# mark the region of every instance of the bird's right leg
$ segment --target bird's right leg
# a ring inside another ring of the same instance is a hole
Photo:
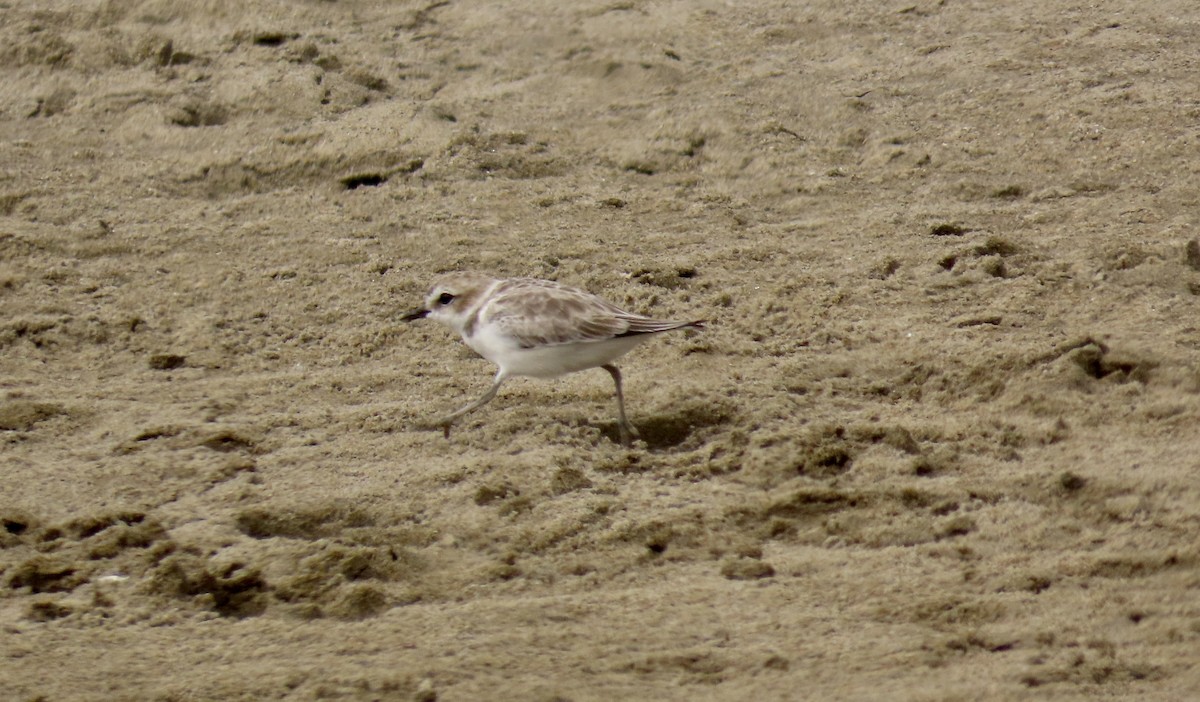
[[[457,419],[470,412],[477,409],[492,400],[496,395],[506,376],[505,372],[501,371],[496,375],[493,383],[489,390],[479,399],[470,403],[448,415],[437,422],[435,426],[440,426],[443,430],[444,436],[448,439],[451,426]]]

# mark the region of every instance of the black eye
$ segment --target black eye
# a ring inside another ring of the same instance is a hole
[[[437,300],[438,304],[443,305],[448,305],[455,299],[455,295],[445,292],[439,296]]]

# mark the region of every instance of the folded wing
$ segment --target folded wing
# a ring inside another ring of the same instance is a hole
[[[685,327],[699,327],[700,323],[660,320],[629,313],[602,299],[580,290],[563,286],[549,286],[540,281],[516,280],[509,288],[499,291],[480,313],[481,321],[495,323],[522,348],[579,343],[601,342],[615,338],[662,332]]]

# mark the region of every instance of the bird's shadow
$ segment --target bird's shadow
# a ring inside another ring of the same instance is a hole
[[[696,412],[683,412],[659,414],[634,419],[633,424],[637,434],[635,441],[644,443],[647,450],[654,452],[664,452],[673,450],[683,445],[699,430],[727,423],[729,418],[726,414],[717,412],[697,417]],[[620,445],[620,431],[618,421],[604,421],[595,425],[605,437],[616,444]]]

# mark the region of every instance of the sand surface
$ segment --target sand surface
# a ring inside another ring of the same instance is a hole
[[[468,2],[9,0],[0,4],[0,679],[4,700],[1181,700],[1200,690],[1200,169],[1199,14],[1193,0],[1082,3],[1073,0],[841,2]],[[662,336],[623,359],[628,407],[643,440],[630,451],[619,447],[610,378],[598,369],[551,381],[517,379],[446,438],[424,424],[485,392],[494,370],[439,325],[402,323],[437,273],[463,269],[556,279],[657,317],[709,320],[708,330]]]

